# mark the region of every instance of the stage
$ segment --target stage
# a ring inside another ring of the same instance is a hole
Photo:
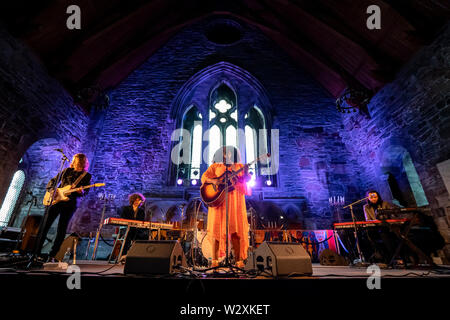
[[[45,270],[41,268],[34,268],[29,270],[4,268],[0,270],[0,281],[3,291],[8,293],[2,298],[12,303],[21,303],[26,296],[28,301],[44,304],[56,300],[66,303],[71,313],[86,314],[84,307],[90,306],[94,313],[102,315],[127,312],[149,314],[157,311],[165,315],[164,319],[183,319],[190,314],[190,319],[207,318],[237,317],[238,315],[225,314],[225,306],[240,305],[247,313],[238,316],[262,318],[279,318],[290,315],[305,316],[312,311],[321,315],[352,313],[362,308],[371,314],[387,312],[402,315],[422,310],[433,310],[433,304],[437,309],[446,298],[445,293],[450,284],[450,268],[443,266],[415,269],[380,269],[379,288],[369,289],[368,283],[376,284],[376,281],[368,281],[369,277],[376,275],[365,267],[345,266],[325,266],[313,263],[313,272],[311,276],[272,277],[268,275],[250,275],[235,270],[235,274],[228,273],[229,269],[221,268],[216,272],[188,271],[171,275],[124,275],[122,264],[115,265],[102,261],[80,261],[75,264],[81,272],[78,290],[75,286],[74,274],[65,270]],[[209,315],[193,314],[209,307],[215,309],[214,314]],[[67,288],[69,281],[74,289]]]

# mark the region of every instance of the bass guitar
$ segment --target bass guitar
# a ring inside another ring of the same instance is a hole
[[[64,187],[58,188],[56,190],[55,196],[52,203],[51,201],[53,190],[47,191],[46,192],[44,196],[43,203],[44,206],[48,206],[51,204],[53,205],[59,202],[64,201],[68,201],[70,197],[68,197],[71,193],[94,187],[100,187],[105,186],[105,183],[96,183],[91,185],[78,187],[79,188],[72,188],[71,184]]]
[[[200,194],[201,198],[206,205],[210,207],[216,207],[221,205],[225,199],[226,191],[226,187],[228,184],[228,193],[234,190],[237,179],[238,174],[242,171],[246,169],[254,163],[264,160],[270,157],[269,153],[266,154],[263,154],[253,161],[245,165],[237,171],[228,171],[228,179],[226,179],[227,171],[218,178],[218,184],[206,183],[202,184],[200,190]]]

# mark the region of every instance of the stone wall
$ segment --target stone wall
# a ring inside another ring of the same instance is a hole
[[[62,148],[69,157],[80,150],[88,122],[88,117],[78,106],[74,105],[72,98],[57,81],[50,77],[40,62],[28,47],[8,34],[4,29],[0,27],[0,175],[0,206],[3,201],[12,177],[19,166],[19,160],[24,158],[20,166],[25,171],[26,177],[24,191],[31,191],[38,196],[38,207],[33,208],[33,213],[43,213],[42,198],[47,181],[56,174],[60,158],[60,154],[53,149]],[[17,210],[23,214],[16,219],[16,225],[20,223],[21,219],[26,212],[28,197],[24,193],[21,198],[22,204]]]
[[[375,188],[381,191],[384,198],[393,199],[386,178],[386,173],[402,167],[401,163],[407,153],[410,155],[431,208],[436,222],[449,244],[450,240],[450,213],[449,192],[445,187],[436,165],[450,158],[450,24],[433,43],[416,54],[408,64],[404,66],[393,82],[388,84],[373,97],[369,106],[370,118],[359,115],[343,116],[344,129],[340,135],[356,161],[363,168],[362,177],[364,189]],[[410,207],[415,205],[414,199],[409,201]]]
[[[238,95],[238,108],[247,108],[257,101],[270,121],[270,128],[279,130],[279,168],[275,187],[256,188],[249,200],[256,207],[265,206],[267,216],[279,212],[304,228],[330,228],[333,218],[328,202],[329,196],[346,196],[346,203],[360,198],[368,188],[375,187],[388,201],[394,197],[387,181],[389,172],[405,178],[404,158],[410,156],[419,177],[414,183],[422,186],[441,232],[448,237],[448,193],[436,167],[438,163],[448,159],[450,154],[448,129],[450,92],[448,29],[430,46],[419,52],[399,74],[397,80],[387,85],[373,98],[369,106],[370,118],[360,115],[341,115],[336,111],[334,101],[311,77],[293,63],[286,54],[257,30],[241,24],[243,38],[233,45],[216,45],[206,38],[205,29],[211,21],[206,20],[183,29],[117,87],[109,91],[110,105],[106,110],[93,110],[89,116],[83,113],[59,84],[48,76],[45,70],[25,46],[1,30],[0,70],[2,74],[0,85],[1,139],[0,200],[22,156],[27,175],[26,188],[41,198],[46,181],[56,174],[60,156],[54,149],[61,146],[70,157],[76,152],[85,152],[90,159],[93,182],[106,182],[105,189],[91,191],[83,200],[71,223],[69,231],[93,232],[99,224],[104,203],[97,199],[98,192],[113,192],[117,199],[106,207],[106,216],[115,215],[118,207],[127,203],[127,195],[133,192],[143,192],[148,198],[147,205],[156,219],[162,219],[169,208],[189,201],[198,196],[198,187],[178,187],[170,185],[168,177],[170,170],[171,134],[178,126],[181,113],[193,101],[200,110],[207,111],[210,90],[221,81],[226,80]],[[178,100],[184,86],[192,83],[195,87],[189,100]],[[206,75],[205,70],[221,64],[228,66],[222,70],[215,67],[213,75]],[[26,197],[22,197],[21,214],[27,213]],[[257,100],[245,86],[255,88]],[[185,101],[179,105],[173,111],[175,101]],[[239,74],[238,80],[233,80],[234,71]],[[38,206],[32,212],[44,210]],[[415,197],[404,197],[409,202]]]
[[[288,56],[271,41],[259,32],[242,24],[242,39],[233,45],[218,45],[208,41],[204,31],[210,21],[206,20],[186,28],[174,37],[116,88],[110,92],[111,105],[106,112],[102,131],[98,139],[92,171],[96,180],[106,182],[106,189],[116,194],[116,202],[119,206],[126,203],[126,196],[133,192],[141,192],[149,196],[149,202],[168,197],[180,202],[198,196],[198,188],[175,187],[168,184],[168,174],[170,167],[171,135],[176,126],[180,111],[172,119],[171,112],[174,101],[184,85],[204,69],[223,62],[243,70],[260,83],[272,106],[261,106],[275,111],[268,116],[272,118],[272,129],[280,129],[280,169],[277,176],[278,187],[256,189],[251,199],[275,203],[280,207],[294,210],[297,222],[308,228],[330,228],[332,220],[328,199],[329,195],[341,195],[354,200],[363,195],[359,185],[359,172],[354,161],[349,161],[349,155],[338,132],[342,129],[340,114],[336,111],[334,100],[307,74],[293,63]],[[201,108],[207,106],[209,93],[213,86],[225,79],[231,81],[228,73],[224,71],[210,77],[211,86],[206,86],[203,78],[199,80],[199,88],[191,99]],[[254,101],[243,92],[241,84],[237,83],[234,88],[238,93],[238,108],[247,107]],[[81,227],[84,231],[92,226]],[[93,215],[101,214],[98,209]],[[100,220],[96,216],[92,221]]]

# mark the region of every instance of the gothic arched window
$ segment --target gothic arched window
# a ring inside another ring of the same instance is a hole
[[[259,109],[256,105],[250,109],[245,116],[245,122],[244,120],[245,130],[246,152],[246,161],[248,163],[254,160],[259,156],[268,152],[268,146],[267,127],[265,118],[260,108]],[[252,180],[257,180],[262,174],[262,168],[268,168],[268,161],[262,161],[251,165],[249,171],[252,175]],[[274,186],[275,181],[272,176],[268,176],[260,183],[264,183],[267,186]]]
[[[226,145],[231,146],[238,147],[237,126],[238,115],[235,94],[227,85],[223,84],[213,91],[211,98],[211,104],[209,110],[209,153],[208,164],[212,163],[213,156],[216,150],[222,146]]]
[[[11,216],[16,206],[17,201],[19,197],[23,187],[25,179],[25,174],[23,170],[18,170],[14,175],[9,187],[6,195],[0,210],[0,227],[7,226]]]
[[[173,167],[171,183],[178,185],[197,185],[205,169],[212,163],[215,152],[222,146],[235,146],[241,151],[242,161],[248,163],[256,159],[259,155],[266,154],[269,149],[268,125],[262,109],[255,105],[248,110],[246,114],[240,113],[235,92],[223,82],[210,93],[209,104],[202,109],[202,113],[194,106],[190,106],[183,114],[182,119],[179,123],[182,129],[178,141],[178,164]],[[252,185],[257,184],[262,187],[275,186],[277,180],[272,176],[264,173],[262,169],[269,168],[269,163],[265,161],[252,164],[249,170],[252,176]],[[202,114],[208,119],[202,119]],[[184,142],[183,139],[190,139]]]
[[[177,183],[180,181],[189,180],[191,181],[200,179],[200,172],[202,140],[202,116],[195,106],[191,106],[185,113],[182,122],[182,129],[186,130],[189,134],[187,136],[190,140],[183,143],[187,143],[188,147],[183,149],[180,148],[178,155],[179,159],[185,157],[189,161],[183,162],[179,160],[178,163],[176,179]],[[187,155],[182,154],[186,149],[190,153]],[[180,143],[183,138],[182,136],[183,132],[181,132],[180,139]]]

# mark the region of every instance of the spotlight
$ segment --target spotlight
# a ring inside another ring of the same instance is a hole
[[[183,183],[183,179],[178,179],[177,182],[178,185],[182,185]]]
[[[247,186],[252,188],[253,187],[256,185],[256,181],[254,179],[250,180],[248,183],[247,181]]]
[[[195,186],[196,184],[197,186],[197,180],[196,179],[192,179],[191,182],[191,184]]]
[[[270,180],[266,180],[266,182],[265,182],[267,186],[271,186],[272,185],[272,181]]]

